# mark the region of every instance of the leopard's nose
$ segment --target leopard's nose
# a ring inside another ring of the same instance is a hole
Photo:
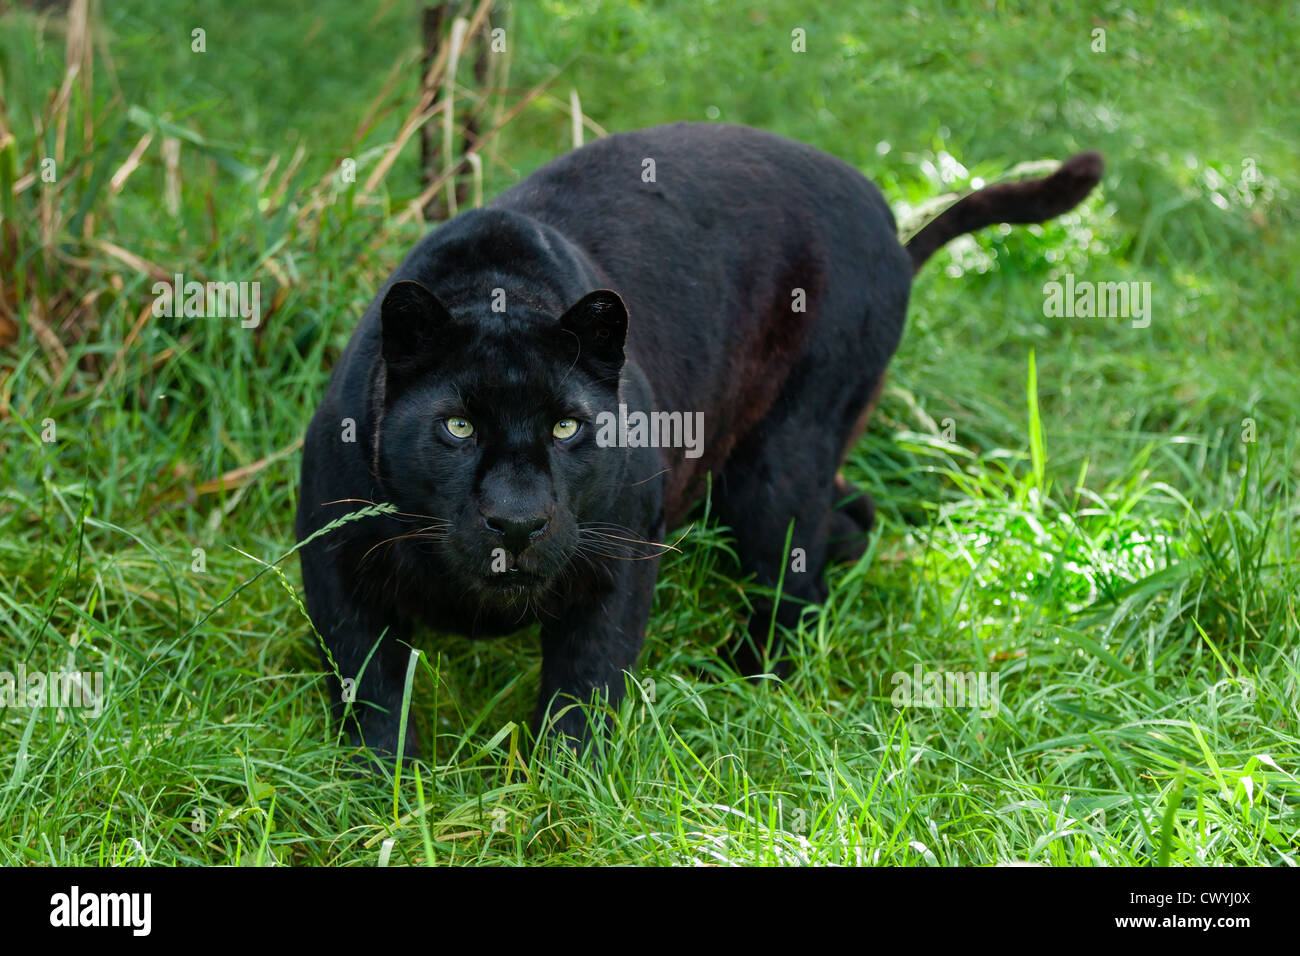
[[[549,517],[545,515],[534,515],[524,516],[483,514],[484,526],[492,533],[503,536],[508,549],[515,554],[519,554],[528,547],[531,542],[541,537],[545,532],[549,524]]]

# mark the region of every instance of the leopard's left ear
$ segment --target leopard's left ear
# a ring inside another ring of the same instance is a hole
[[[449,331],[453,323],[450,313],[430,290],[417,281],[403,279],[392,284],[381,303],[382,353],[391,378],[398,378],[421,367],[435,353],[448,347]]]
[[[628,324],[628,312],[622,297],[612,290],[599,289],[585,295],[561,316],[559,327],[565,337],[575,339],[578,349],[578,361],[587,365],[602,377],[617,376],[624,363],[624,353]]]

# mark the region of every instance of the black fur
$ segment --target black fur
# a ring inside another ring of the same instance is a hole
[[[845,540],[871,528],[871,500],[835,475],[862,424],[902,332],[912,272],[939,244],[972,227],[1057,214],[1082,199],[1101,171],[1099,158],[1071,167],[1075,175],[987,189],[956,205],[920,234],[912,255],[897,241],[893,216],[879,191],[855,169],[811,147],[752,129],[714,124],[677,124],[604,138],[551,163],[483,209],[464,213],[424,238],[404,260],[365,312],[307,432],[297,528],[300,540],[368,503],[389,503],[400,513],[348,522],[305,545],[301,553],[309,613],[341,677],[358,680],[349,731],[379,752],[418,754],[413,733],[396,740],[408,642],[417,623],[478,638],[503,635],[540,620],[544,671],[535,720],[580,741],[591,736],[585,710],[566,705],[602,696],[616,703],[642,646],[664,534],[684,518],[712,473],[714,512],[732,530],[744,571],[772,587],[787,567],[777,621],[791,627],[803,604],[825,599],[824,564],[857,553]],[[627,410],[703,413],[703,445],[697,458],[680,448],[605,447],[598,443],[597,415]],[[736,662],[747,671],[773,663],[763,652],[772,610],[760,607]],[[581,421],[573,438],[555,438],[557,421]]]

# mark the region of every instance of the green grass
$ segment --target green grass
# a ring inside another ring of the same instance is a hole
[[[1295,8],[1105,3],[1046,16],[1030,3],[799,4],[537,2],[506,16],[510,79],[490,108],[507,109],[538,83],[553,80],[484,150],[488,197],[569,145],[568,90],[610,132],[678,119],[717,119],[766,127],[839,154],[878,182],[905,223],[927,202],[1032,161],[1097,147],[1109,158],[1104,187],[1077,211],[1044,226],[989,231],[944,250],[920,276],[883,402],[847,469],[878,501],[881,529],[860,564],[834,571],[829,602],[793,636],[800,664],[789,682],[748,683],[722,670],[714,651],[738,632],[747,602],[720,527],[696,526],[664,566],[641,668],[602,765],[529,755],[524,738],[539,674],[534,636],[480,644],[429,634],[413,673],[411,714],[429,759],[391,782],[353,780],[327,720],[326,688],[303,612],[292,530],[300,436],[340,348],[375,288],[424,228],[395,217],[420,190],[414,142],[369,195],[363,189],[411,105],[418,38],[410,3],[307,3],[293,15],[243,0],[210,6],[130,1],[95,10],[94,60],[51,111],[66,68],[61,22],[14,9],[0,15],[0,118],[13,137],[0,144],[0,341],[10,320],[17,337],[0,356],[0,671],[102,671],[104,710],[0,709],[0,861],[12,864],[793,864],[1295,865],[1300,844],[1300,624],[1297,620],[1300,330],[1296,195],[1300,185]],[[170,273],[261,282],[265,322],[253,331],[230,319],[146,319],[153,280],[114,247]],[[1152,323],[1044,316],[1043,284],[1069,271],[1082,280],[1151,282]],[[922,670],[997,674],[1000,709],[895,707],[892,675]],[[180,207],[167,211],[163,138],[179,138]],[[344,156],[358,160],[358,184],[322,181]],[[113,192],[111,178],[147,133],[139,167]],[[206,482],[254,464],[247,480],[221,492]],[[40,159],[61,155],[56,183],[39,183]],[[378,121],[356,142],[351,133],[374,102]],[[193,27],[207,30],[207,54],[189,51]],[[789,52],[793,28],[807,30],[808,53]],[[1093,28],[1106,29],[1107,53],[1091,52]]]

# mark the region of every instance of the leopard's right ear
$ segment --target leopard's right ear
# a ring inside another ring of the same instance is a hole
[[[391,376],[399,377],[427,363],[434,353],[445,349],[452,320],[450,313],[427,287],[414,280],[399,280],[389,288],[381,304],[382,354]]]
[[[577,350],[577,360],[584,363],[601,377],[616,383],[625,361],[625,344],[628,331],[629,316],[625,302],[619,294],[609,289],[598,289],[585,295],[561,316],[556,330]]]

